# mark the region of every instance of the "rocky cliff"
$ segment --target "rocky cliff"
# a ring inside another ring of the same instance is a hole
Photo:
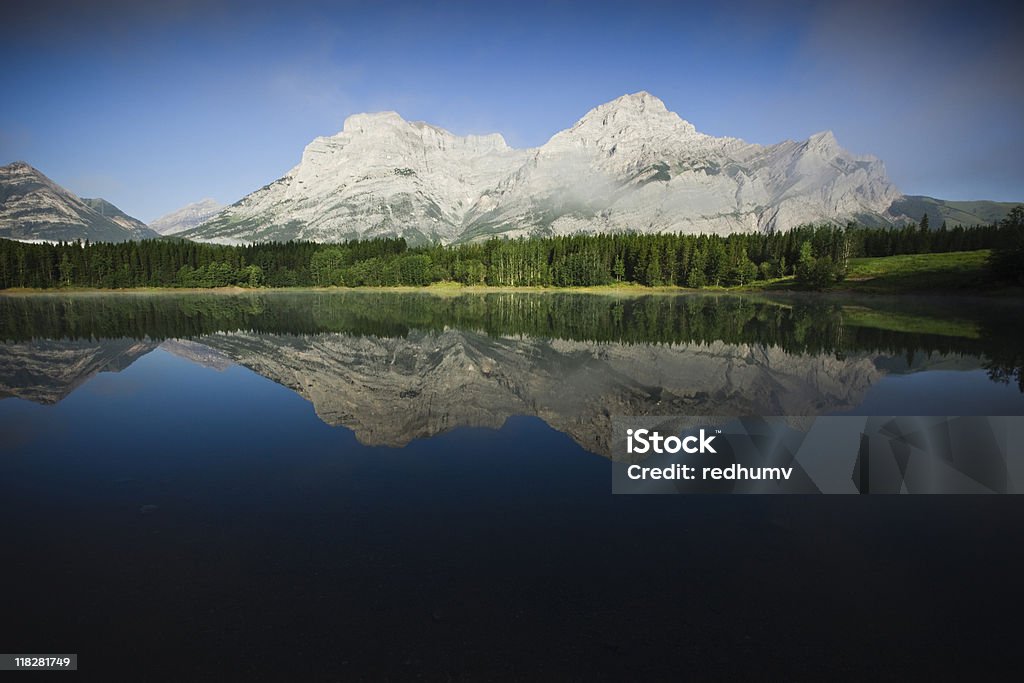
[[[406,237],[410,242],[458,242],[498,235],[513,236],[626,231],[653,232],[720,233],[783,230],[811,222],[886,224],[907,219],[889,209],[902,195],[887,178],[883,164],[873,157],[855,156],[841,148],[830,131],[811,136],[808,140],[764,146],[700,133],[651,94],[642,91],[599,106],[537,149],[511,150],[499,135],[461,137],[422,122],[408,122],[393,112],[350,116],[338,135],[318,138],[307,146],[298,165],[281,178],[242,199],[202,225],[181,234],[189,238],[229,243],[295,239],[334,241],[386,235]]]

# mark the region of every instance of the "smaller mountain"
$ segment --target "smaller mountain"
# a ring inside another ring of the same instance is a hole
[[[82,199],[57,184],[31,165],[19,161],[0,167],[0,238],[34,242],[50,242],[84,240],[95,242],[117,242],[158,237],[157,233],[149,229],[140,221],[125,214],[112,204],[102,199]]]
[[[84,203],[102,216],[106,217],[119,225],[127,231],[133,234],[133,239],[144,239],[153,237],[153,231],[143,222],[126,214],[113,204],[102,198],[81,198]]]
[[[207,198],[190,204],[165,215],[151,222],[149,228],[162,235],[173,235],[195,227],[206,221],[221,211],[225,207],[213,199]]]
[[[123,339],[80,340],[65,339],[59,340],[40,339],[30,342],[0,344],[0,398],[15,397],[45,405],[54,405],[64,399],[80,386],[100,372],[120,372],[157,347],[157,342]]]
[[[969,201],[957,201],[937,199],[932,197],[907,195],[895,201],[890,209],[891,213],[910,217],[913,221],[919,221],[924,214],[929,215],[929,222],[932,228],[938,228],[944,222],[951,228],[956,226],[989,225],[1003,220],[1014,207],[1020,205],[1020,202],[999,202],[983,200]]]

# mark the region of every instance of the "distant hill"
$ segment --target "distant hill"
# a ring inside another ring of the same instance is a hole
[[[173,235],[197,226],[219,213],[224,207],[217,201],[207,198],[198,202],[192,203],[152,221],[149,225],[151,229],[162,235]]]
[[[918,222],[925,213],[929,216],[929,222],[932,228],[939,228],[944,221],[950,227],[965,225],[991,224],[999,221],[1006,217],[1010,210],[1024,202],[998,202],[982,200],[972,201],[952,201],[923,196],[906,195],[892,203],[889,213],[907,216]]]
[[[136,240],[154,237],[154,231],[141,221],[126,214],[113,204],[102,198],[81,198],[84,203],[102,216],[109,218],[122,227],[135,235]]]
[[[95,242],[116,242],[159,237],[140,221],[127,215],[112,204],[102,199],[82,199],[55,183],[41,172],[25,162],[15,162],[0,168],[0,237],[23,241],[73,241],[79,239]]]

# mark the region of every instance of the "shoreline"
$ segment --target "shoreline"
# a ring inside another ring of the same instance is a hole
[[[237,284],[223,287],[196,287],[150,286],[119,288],[86,287],[20,288],[0,289],[0,296],[73,295],[120,294],[124,295],[211,294],[244,295],[249,293],[290,292],[340,293],[345,292],[378,292],[413,293],[444,297],[479,294],[512,293],[550,294],[569,293],[629,298],[641,296],[732,295],[756,295],[778,297],[822,297],[826,300],[839,296],[902,298],[972,298],[982,300],[1024,300],[1024,287],[996,278],[990,267],[992,250],[987,249],[855,258],[847,262],[842,279],[829,282],[821,289],[811,289],[798,282],[795,275],[752,280],[743,285],[691,287],[675,285],[650,286],[634,282],[623,281],[593,286],[558,286],[542,285],[518,286],[474,284],[470,285],[448,280],[422,285],[352,286],[332,286],[248,287]]]
[[[867,296],[873,298],[892,298],[945,297],[995,299],[1024,298],[1024,289],[1011,287],[984,289],[967,289],[961,288],[894,291],[880,291],[847,286],[843,282],[824,290],[798,289],[789,278],[752,286],[692,288],[673,286],[650,287],[636,284],[582,287],[506,286],[464,285],[441,283],[423,286],[386,286],[270,287],[247,288],[235,286],[206,288],[167,287],[105,288],[18,288],[0,289],[0,296],[107,295],[126,295],[209,294],[226,295],[262,294],[280,292],[303,293],[415,293],[442,296],[457,296],[467,294],[512,293],[558,294],[565,293],[610,296],[671,295],[776,295],[811,297]],[[867,283],[872,280],[856,280],[849,283]]]

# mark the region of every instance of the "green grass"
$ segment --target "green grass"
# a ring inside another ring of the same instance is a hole
[[[987,271],[987,262],[990,250],[977,251],[904,255],[885,257],[851,259],[846,279],[830,288],[836,290],[890,294],[910,292],[926,293],[931,292],[979,291],[987,288],[991,280]]]
[[[921,334],[929,334],[974,339],[980,338],[981,334],[977,323],[967,320],[931,317],[890,311],[883,311],[857,306],[843,306],[843,319],[846,324],[855,326],[889,330],[902,333]]]
[[[929,254],[920,254],[851,259],[845,279],[829,287],[826,291],[874,294],[972,294],[1020,296],[1024,293],[1020,288],[993,285],[988,268],[989,250]],[[792,276],[756,282],[730,289],[736,291],[754,291],[779,292],[800,290]]]

